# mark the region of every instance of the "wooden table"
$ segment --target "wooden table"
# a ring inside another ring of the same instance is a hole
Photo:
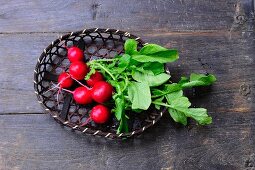
[[[255,170],[255,55],[254,0],[248,0],[147,0],[113,0],[85,0],[67,1],[53,0],[49,1],[33,0],[24,0],[8,1],[0,0],[0,130],[0,170],[69,169],[146,169],[174,169],[178,170],[189,169],[227,169],[231,170],[240,169]],[[213,118],[213,124],[205,127],[200,127],[191,122],[188,127],[182,127],[169,120],[169,115],[165,115],[156,125],[148,130],[141,136],[135,139],[124,141],[115,141],[79,134],[65,128],[56,123],[50,116],[45,114],[38,103],[33,88],[33,71],[37,60],[43,49],[60,35],[69,32],[93,27],[112,28],[128,31],[141,37],[145,41],[179,49],[180,53],[179,61],[169,66],[173,76],[188,75],[192,72],[203,73],[207,72],[215,74],[218,80],[211,90],[190,96],[192,101],[195,106],[208,108],[210,114]]]

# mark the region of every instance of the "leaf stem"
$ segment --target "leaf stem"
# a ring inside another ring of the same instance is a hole
[[[164,94],[156,95],[151,96],[151,98],[157,98],[163,96],[167,94],[170,94],[168,93],[162,93]]]
[[[156,105],[159,105],[171,108],[174,108],[172,106],[164,103],[160,102],[153,101],[152,103]]]
[[[96,62],[100,61],[98,62],[102,62],[113,61],[117,60],[117,58],[114,58],[110,59],[98,59],[92,60],[88,62],[88,65],[90,65],[90,63]]]
[[[123,90],[122,88],[122,92],[124,92],[128,85],[129,81],[127,75],[125,73],[125,79],[124,77],[125,84]]]
[[[102,65],[98,63],[93,63],[102,69],[107,73],[110,75],[113,80],[116,80],[116,78],[112,75],[110,71]]]

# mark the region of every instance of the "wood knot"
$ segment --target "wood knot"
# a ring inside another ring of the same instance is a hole
[[[92,10],[96,10],[101,4],[97,3],[93,3],[91,7],[92,7]]]
[[[250,92],[250,86],[244,83],[245,84],[241,84],[239,90],[240,94],[244,96],[248,96],[246,95],[250,94],[251,90]]]
[[[91,7],[92,11],[92,19],[95,20],[96,20],[98,12],[98,9],[101,4],[97,3],[93,3]]]
[[[248,168],[255,168],[255,154],[252,154],[249,158],[245,160],[245,167]]]
[[[235,17],[235,21],[236,23],[241,25],[245,23],[247,19],[246,18],[244,15],[238,15]]]
[[[205,74],[210,74],[206,71],[209,71],[207,70],[212,68],[208,63],[204,62],[203,62],[201,58],[198,58],[198,61],[204,70],[205,72]]]

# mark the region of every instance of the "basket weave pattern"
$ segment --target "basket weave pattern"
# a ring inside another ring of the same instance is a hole
[[[78,130],[84,133],[95,135],[103,136],[107,138],[124,138],[133,136],[142,133],[144,130],[153,125],[159,120],[165,110],[159,111],[154,110],[146,113],[146,117],[144,119],[141,127],[132,129],[129,133],[116,134],[116,129],[114,129],[113,124],[101,127],[90,125],[84,127],[80,126],[88,117],[88,113],[92,106],[86,106],[78,105],[71,99],[67,104],[65,100],[69,94],[65,92],[61,92],[58,96],[58,88],[47,92],[46,91],[53,87],[53,83],[57,85],[57,78],[60,73],[68,70],[70,63],[66,56],[66,47],[75,45],[84,50],[85,61],[88,61],[92,59],[103,58],[111,58],[118,54],[123,54],[123,46],[126,39],[131,38],[137,40],[139,49],[146,44],[141,39],[127,32],[113,29],[106,29],[94,28],[92,29],[86,29],[64,35],[54,41],[46,48],[38,59],[34,72],[34,86],[38,101],[42,105],[46,112],[50,113],[54,119],[58,122],[75,130]],[[62,114],[63,110],[67,110],[67,114],[64,118]],[[59,100],[57,103],[57,96]]]

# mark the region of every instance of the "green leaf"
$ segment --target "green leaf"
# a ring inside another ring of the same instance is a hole
[[[157,89],[153,89],[152,92],[153,96],[152,96],[153,98],[158,97],[169,94],[170,93],[181,90],[182,89],[180,85],[176,83],[171,83],[173,84],[166,84],[165,83],[164,88],[163,90]]]
[[[136,71],[134,71],[132,75],[133,79],[139,82],[146,82],[150,85],[148,86],[158,86],[163,84],[169,80],[170,77],[171,76],[165,73],[163,73],[156,75],[154,75],[152,71],[147,70],[147,71],[142,72]]]
[[[122,81],[118,82],[113,80],[108,80],[111,85],[114,86],[116,91],[114,95],[113,94],[113,98],[115,102],[115,107],[114,112],[115,110],[115,116],[120,122],[120,124],[117,130],[117,132],[118,134],[124,132],[128,132],[128,126],[127,119],[125,113],[125,107],[128,107],[125,105],[129,102],[126,102],[124,96],[122,92],[123,87],[125,83]]]
[[[197,86],[207,86],[212,84],[216,81],[216,77],[215,76],[211,74],[207,75],[201,74],[196,74],[192,73],[190,76],[190,80],[188,82],[187,78],[182,78],[180,82],[178,83],[184,88],[189,88]]]
[[[132,55],[132,58],[137,61],[142,62],[154,62],[165,63],[172,62],[178,59],[179,58],[177,50],[173,49],[171,50],[160,46],[155,44],[149,44],[145,46],[136,54]]]
[[[191,83],[193,81],[201,81],[205,84],[202,85],[210,85],[216,81],[217,80],[215,76],[211,74],[207,75],[201,74],[197,74],[193,73],[190,75],[190,79]]]
[[[159,98],[155,100],[153,101],[156,102],[162,103],[162,101],[163,101],[165,97],[164,96]],[[158,111],[159,109],[160,111],[161,105],[159,105],[155,104],[155,107]]]
[[[172,101],[170,97],[170,100],[168,97],[170,96],[166,96],[167,100],[171,102],[168,102],[175,108],[187,108],[191,106],[191,103],[190,103],[188,98],[183,96],[181,97],[179,97],[173,100]]]
[[[120,121],[120,124],[117,130],[117,134],[119,134],[124,132],[128,132],[128,125],[127,118],[124,116],[123,116]]]
[[[186,77],[181,77],[181,80],[177,83],[181,85],[182,84],[189,82],[189,79]]]
[[[178,90],[180,91],[173,92],[166,95],[166,98],[169,104],[173,103],[171,102],[183,96],[183,91],[182,90]]]
[[[207,115],[207,110],[203,108],[189,108],[191,104],[188,99],[188,98],[183,96],[183,92],[182,91],[179,91],[171,93],[165,96],[167,100],[169,105],[169,109],[168,110],[171,116],[175,121],[184,124],[182,125],[186,125],[187,123],[187,121],[185,117],[189,117],[197,121],[199,124],[204,125],[212,123],[212,118]]]
[[[151,103],[151,98],[150,89],[148,83],[144,82],[130,82],[128,86],[128,95],[130,102],[131,100],[132,105],[132,109],[138,109],[147,110],[149,107]]]
[[[124,47],[125,53],[131,55],[137,53],[137,41],[136,41],[133,39],[130,39],[126,40],[126,41],[124,45]]]
[[[170,115],[173,119],[174,121],[182,124],[186,126],[187,124],[187,118],[184,113],[181,112],[177,110],[169,108],[168,111]]]
[[[171,83],[173,84],[165,84],[164,87],[164,91],[167,93],[171,93],[177,91],[182,90],[181,86],[180,85],[176,83]]]
[[[147,62],[149,63],[144,63],[143,68],[144,70],[148,70],[152,71],[154,75],[159,75],[157,74],[163,73],[165,72],[164,65],[163,63],[155,62]]]
[[[131,56],[127,54],[123,54],[123,56],[119,59],[119,63],[117,68],[116,68],[118,71],[118,73],[122,73],[129,65],[131,58]]]
[[[121,82],[117,82],[113,80],[109,80],[109,82],[114,88],[115,86],[116,91],[114,95],[113,94],[113,98],[115,102],[115,116],[118,120],[122,120],[121,119],[125,113],[125,100],[121,90],[121,87],[123,83],[121,80]]]
[[[209,115],[208,117],[207,110],[203,108],[189,108],[185,113],[186,116],[189,117],[190,117],[197,121],[200,125],[205,125],[210,124],[212,123],[212,119]]]
[[[141,63],[133,59],[132,58],[131,56],[131,60],[129,65],[131,66],[135,66],[135,67]]]
[[[127,54],[123,54],[123,55],[119,60],[119,62],[118,67],[121,68],[125,68],[129,65],[131,58],[131,56]]]
[[[139,52],[139,54],[146,55],[154,54],[160,52],[168,51],[169,49],[166,48],[156,44],[148,44],[144,46]]]
[[[124,98],[120,97],[117,97],[115,100],[115,108],[116,106],[115,111],[115,115],[118,120],[121,120],[123,113],[124,115],[125,103]]]
[[[169,50],[169,51],[160,52],[152,55],[153,54],[149,55],[139,55],[141,54],[132,55],[132,59],[133,59],[140,62],[153,62],[166,63],[173,62],[178,59],[177,51],[173,50]]]
[[[159,89],[155,89],[157,88],[153,89],[152,90],[152,98],[154,95],[154,98],[159,97],[165,95],[164,91]]]

